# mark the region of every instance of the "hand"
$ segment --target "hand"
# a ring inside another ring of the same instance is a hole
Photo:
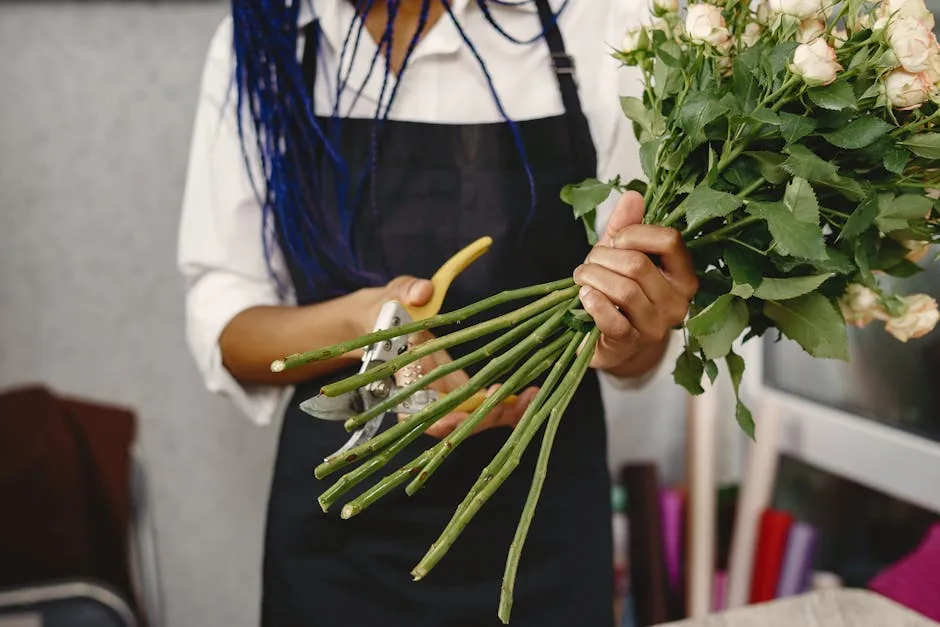
[[[621,377],[639,377],[655,366],[662,357],[671,330],[684,321],[692,298],[698,290],[698,282],[689,253],[678,231],[670,228],[642,224],[644,209],[642,196],[629,190],[621,198],[610,217],[604,235],[574,274],[575,282],[582,286],[580,297],[583,307],[591,315],[601,334],[591,366]],[[649,255],[656,255],[662,263],[658,266]]]
[[[354,307],[350,307],[352,315],[351,320],[355,327],[352,331],[352,338],[372,332],[382,306],[388,301],[395,300],[406,306],[416,307],[426,304],[432,296],[434,289],[431,281],[410,276],[400,276],[381,287],[360,289],[352,295],[357,302]]]
[[[474,429],[474,433],[497,427],[515,427],[537,392],[537,388],[528,388],[520,394],[514,403],[503,402],[496,406]],[[438,366],[451,362],[451,358],[446,351],[439,351],[410,364],[396,373],[395,378],[399,386],[406,385],[417,377],[428,373]],[[470,415],[465,412],[453,412],[444,416],[427,429],[427,433],[433,437],[444,438],[460,425]],[[468,381],[469,377],[464,371],[460,370],[449,374],[429,384],[428,388],[445,394],[459,387]],[[433,337],[431,333],[424,331],[411,336],[410,343],[414,345],[423,343]],[[487,391],[487,397],[498,389],[500,385],[492,385]],[[399,416],[400,421],[408,416]]]

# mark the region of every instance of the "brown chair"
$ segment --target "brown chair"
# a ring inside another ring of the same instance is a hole
[[[151,527],[146,511],[143,468],[134,451],[136,418],[128,409],[58,395],[39,385],[11,390],[0,395],[0,513],[0,613],[43,609],[60,615],[71,607],[78,616],[96,606],[124,624],[157,626],[159,620],[153,620],[159,600]]]

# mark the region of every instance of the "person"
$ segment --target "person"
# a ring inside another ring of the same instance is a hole
[[[689,255],[677,231],[641,224],[644,203],[631,191],[603,206],[610,218],[593,249],[559,193],[564,184],[636,170],[638,160],[629,125],[619,110],[620,71],[608,48],[637,11],[617,0],[293,0],[236,0],[209,48],[197,110],[180,230],[179,264],[186,281],[187,341],[209,389],[227,396],[256,423],[266,425],[283,416],[267,514],[261,619],[264,627],[366,625],[393,627],[483,627],[495,624],[505,557],[530,484],[538,447],[533,447],[430,575],[416,584],[409,574],[532,399],[532,389],[493,413],[414,497],[395,491],[350,521],[340,519],[338,506],[322,513],[316,498],[333,480],[316,481],[311,469],[348,438],[341,424],[314,419],[299,411],[299,403],[358,366],[358,353],[274,375],[269,364],[285,355],[350,339],[372,330],[379,308],[390,299],[417,306],[432,296],[428,277],[452,254],[481,235],[493,236],[492,248],[458,277],[447,294],[443,309],[452,310],[499,291],[575,275],[584,307],[602,332],[596,354],[559,430],[541,500],[526,543],[517,579],[512,625],[609,627],[612,620],[610,490],[599,376],[623,386],[637,385],[655,371],[698,286]],[[452,413],[392,461],[395,469],[453,429],[465,416]]]

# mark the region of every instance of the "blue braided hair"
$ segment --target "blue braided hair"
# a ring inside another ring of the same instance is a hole
[[[365,19],[352,20],[343,42],[336,77],[336,96],[327,128],[323,128],[316,115],[297,54],[298,20],[301,0],[232,0],[238,128],[249,176],[253,170],[248,160],[246,121],[250,120],[264,182],[251,180],[262,207],[262,234],[266,259],[271,275],[276,278],[270,264],[275,240],[279,241],[286,260],[304,276],[308,288],[320,298],[329,298],[363,287],[380,284],[389,278],[366,269],[354,250],[353,235],[356,210],[361,201],[367,179],[372,181],[371,209],[377,219],[374,185],[381,134],[410,59],[427,22],[431,0],[423,0],[417,29],[408,46],[400,72],[387,101],[383,103],[391,67],[386,61],[381,91],[374,117],[369,164],[354,181],[345,157],[337,150],[342,126],[341,96],[348,87],[349,75],[342,75],[346,53],[352,42],[352,58],[358,50]],[[498,110],[509,127],[529,183],[530,205],[526,223],[531,219],[536,203],[534,179],[518,127],[505,111],[483,59],[456,18],[448,0],[441,0],[456,28],[482,70]],[[354,95],[352,108],[372,74],[379,55],[392,48],[393,27],[400,0],[377,0],[388,2],[388,23],[369,65],[368,73]],[[544,36],[544,30],[536,37],[523,41],[511,36],[491,17],[486,0],[475,0],[488,21],[504,37],[518,44],[533,43]],[[359,16],[365,16],[376,0],[353,0]],[[490,0],[497,4],[514,4],[505,0]],[[328,189],[334,199],[323,198]]]

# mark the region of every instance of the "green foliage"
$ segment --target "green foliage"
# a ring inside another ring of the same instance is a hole
[[[725,3],[721,12],[734,40],[730,65],[719,62],[720,50],[652,29],[649,48],[625,60],[643,74],[643,94],[620,99],[624,114],[632,121],[639,145],[638,161],[646,178],[641,189],[646,201],[645,223],[674,227],[684,234],[702,285],[685,326],[686,348],[675,365],[674,379],[693,394],[702,393],[703,373],[714,382],[718,360],[724,358],[737,394],[745,361],[731,349],[735,342],[778,330],[816,358],[848,359],[846,325],[836,301],[852,283],[878,289],[879,275],[904,278],[920,271],[904,241],[938,242],[937,202],[925,196],[924,188],[940,188],[940,112],[934,100],[907,111],[892,109],[885,98],[884,76],[898,64],[881,35],[868,30],[855,31],[835,54],[840,67],[835,81],[825,86],[807,86],[792,70],[797,22],[781,18],[764,28],[753,47],[741,46],[741,29],[756,18],[747,3]],[[618,185],[590,181],[564,194],[580,218],[593,221],[593,209]],[[742,429],[752,437],[754,422],[746,407],[739,402],[735,415]],[[903,301],[884,296],[893,315],[903,311]],[[671,29],[679,18],[662,14]],[[848,12],[859,12],[861,5],[849,2]]]

